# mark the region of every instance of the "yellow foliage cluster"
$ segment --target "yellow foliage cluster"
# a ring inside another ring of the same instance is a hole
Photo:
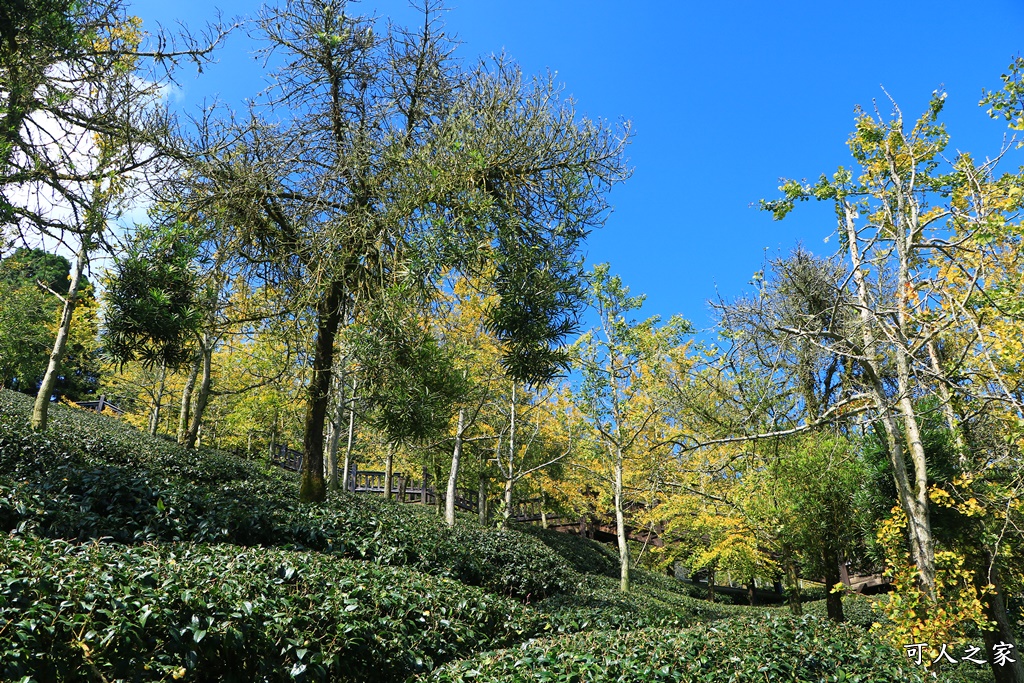
[[[885,599],[873,603],[874,608],[879,610],[889,619],[887,624],[876,623],[871,628],[899,649],[906,645],[921,643],[928,644],[936,657],[942,644],[954,645],[966,642],[967,633],[974,628],[989,629],[993,626],[984,616],[983,597],[995,591],[991,584],[978,588],[974,571],[965,567],[965,558],[957,551],[937,551],[935,557],[936,570],[935,593],[931,595],[920,587],[916,569],[904,547],[907,518],[898,505],[878,529],[877,540],[886,553],[887,575],[892,582],[893,590]],[[949,494],[939,489],[932,489],[933,501],[945,501]]]
[[[114,53],[113,67],[120,72],[125,73],[134,68],[138,58],[135,52],[141,43],[143,35],[142,28],[142,18],[135,16],[130,16],[110,27],[106,33],[92,38],[92,49],[98,53]]]

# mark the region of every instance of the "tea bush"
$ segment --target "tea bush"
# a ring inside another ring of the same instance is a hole
[[[757,618],[739,617],[682,630],[642,629],[628,632],[600,631],[533,640],[511,648],[485,653],[444,666],[421,680],[448,683],[522,683],[540,681],[555,683],[724,683],[746,681],[837,681],[872,683],[924,683],[923,672],[899,652],[855,626],[839,625],[814,617],[792,618],[763,611]]]
[[[79,544],[17,536],[0,537],[0,623],[1,679],[77,680],[83,677],[148,681],[184,677],[188,680],[284,680],[399,681],[443,662],[487,648],[511,644],[542,631],[541,620],[517,602],[451,581],[400,568],[383,567],[312,553],[266,549],[243,549],[233,546],[176,544],[123,546],[105,543]]]
[[[27,428],[31,400],[11,391],[0,392],[0,531],[19,529],[47,537],[83,541],[105,537],[120,543],[185,542],[277,546],[325,552],[387,565],[411,567],[528,601],[571,589],[579,578],[562,558],[535,539],[515,530],[498,531],[467,522],[452,530],[429,511],[367,495],[340,494],[321,506],[300,505],[296,498],[297,480],[292,474],[267,470],[255,463],[221,453],[187,451],[104,416],[53,405],[50,431],[38,435]]]
[[[842,602],[845,621],[868,629],[874,623],[887,621],[882,612],[872,608],[871,598],[855,593],[843,594]],[[802,604],[804,613],[821,617],[827,616],[827,608],[826,603],[824,599]]]
[[[619,561],[617,551],[606,545],[599,544],[579,535],[564,533],[531,525],[524,524],[515,528],[538,539],[568,562],[572,568],[581,573],[600,575],[612,578],[619,578]]]

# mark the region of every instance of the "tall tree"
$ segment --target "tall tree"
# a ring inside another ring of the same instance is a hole
[[[659,440],[652,432],[660,407],[652,400],[654,382],[664,367],[669,351],[681,345],[690,325],[682,318],[674,317],[662,325],[657,315],[641,322],[631,318],[643,303],[644,296],[631,296],[619,277],[611,275],[608,264],[596,266],[591,277],[591,302],[598,315],[598,326],[581,337],[577,345],[583,381],[576,401],[597,436],[602,463],[612,492],[620,561],[620,589],[627,593],[630,585],[630,563],[624,505],[628,461],[651,451]]]
[[[499,429],[494,461],[502,480],[502,525],[507,527],[515,511],[515,489],[522,481],[545,471],[571,455],[574,445],[572,419],[565,412],[566,396],[557,394],[559,387],[552,384],[532,390],[515,379],[505,381],[494,397],[495,416]]]
[[[836,326],[814,329],[791,329],[791,333],[813,339],[857,363],[860,383],[871,401],[874,417],[883,427],[899,501],[907,517],[912,553],[922,586],[931,594],[935,579],[934,539],[929,514],[927,459],[921,437],[920,419],[914,408],[915,378],[933,372],[926,351],[950,322],[950,313],[939,305],[931,256],[955,261],[961,251],[946,240],[944,220],[957,211],[948,201],[965,191],[967,180],[963,174],[940,174],[937,170],[949,136],[938,121],[945,95],[936,92],[927,111],[908,129],[898,107],[890,119],[860,112],[849,145],[860,171],[859,176],[841,167],[831,178],[824,176],[813,186],[790,180],[782,186],[784,197],[761,205],[780,220],[800,201],[813,198],[833,202],[838,220],[837,229],[848,265],[849,301],[856,314],[855,324],[844,329]]]
[[[571,102],[560,101],[551,81],[525,82],[519,71],[504,60],[466,76],[450,57],[452,48],[439,24],[439,5],[427,1],[422,26],[411,31],[391,25],[380,35],[373,21],[350,15],[345,0],[297,0],[262,14],[255,31],[271,55],[282,60],[268,101],[236,135],[229,154],[207,152],[202,171],[209,180],[209,197],[228,208],[232,224],[244,232],[253,262],[274,263],[280,280],[290,282],[296,305],[314,310],[315,340],[307,402],[301,499],[311,501],[324,499],[323,454],[325,424],[336,337],[349,301],[358,297],[362,322],[372,327],[369,302],[381,299],[388,288],[403,279],[428,293],[442,270],[479,271],[488,260],[498,263],[493,286],[501,297],[491,316],[492,328],[505,347],[508,368],[521,377],[551,374],[564,359],[555,349],[573,328],[580,301],[576,287],[578,243],[605,215],[604,191],[626,175],[621,154],[624,141],[604,126],[576,118]]]

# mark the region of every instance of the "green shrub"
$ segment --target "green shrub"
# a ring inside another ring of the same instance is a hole
[[[870,627],[873,623],[885,621],[884,614],[872,608],[871,598],[855,593],[848,593],[843,595],[842,603],[845,621],[863,627]],[[801,605],[804,613],[821,617],[827,617],[827,603],[823,600],[808,602]]]
[[[397,681],[446,661],[486,648],[510,644],[541,631],[540,621],[520,604],[461,584],[408,570],[350,561],[312,553],[260,549],[246,550],[232,546],[75,544],[17,536],[0,538],[0,630],[1,679],[76,680],[82,677],[159,681],[176,674],[190,680],[302,680]]]
[[[498,593],[532,601],[573,588],[580,578],[563,559],[535,539],[515,530],[498,531],[465,521],[453,531],[427,510],[362,494],[339,494],[321,506],[302,505],[296,500],[297,480],[291,473],[269,472],[255,463],[221,453],[187,451],[104,416],[53,405],[49,432],[37,434],[27,428],[31,399],[4,390],[0,392],[0,531],[19,529],[47,537],[83,541],[105,537],[120,543],[185,542],[277,546],[320,551],[392,566],[410,566],[435,575],[450,577]]]
[[[764,608],[742,607],[696,599],[676,591],[686,585],[674,579],[641,570],[633,570],[634,586],[630,593],[624,594],[620,591],[618,578],[613,579],[602,575],[586,575],[584,584],[574,591],[557,594],[535,605],[547,619],[547,629],[554,633],[573,633],[582,631],[619,629],[626,630],[654,627],[679,629],[701,623],[707,623],[731,616],[759,614]]]
[[[579,573],[600,575],[612,578],[618,578],[620,569],[617,551],[605,544],[601,544],[582,536],[560,532],[528,524],[523,524],[515,527],[525,533],[538,539],[568,562]]]
[[[511,683],[542,681],[554,683],[642,683],[776,681],[923,682],[922,672],[902,654],[856,626],[834,624],[811,616],[795,619],[776,614],[763,613],[759,618],[733,618],[684,630],[643,629],[630,632],[604,631],[535,640],[508,649],[489,652],[447,665],[422,679],[438,682]]]
[[[690,625],[700,620],[700,615],[687,609],[680,609],[655,597],[636,593],[622,594],[617,584],[604,585],[592,583],[574,592],[555,595],[537,604],[537,608],[545,617],[548,630],[554,633],[573,633],[582,631],[620,629],[629,630],[653,626],[679,628]]]

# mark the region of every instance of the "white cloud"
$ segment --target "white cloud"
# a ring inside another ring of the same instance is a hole
[[[23,222],[20,227],[6,226],[5,242],[44,249],[64,256],[73,261],[80,242],[78,235],[83,227],[83,208],[92,201],[97,185],[89,176],[98,170],[100,152],[95,133],[46,112],[34,112],[23,125],[22,134],[46,167],[67,178],[59,183],[60,189],[47,182],[37,181],[8,186],[5,190],[6,197],[14,206],[40,217],[47,225],[41,226]],[[111,204],[102,237],[107,243],[115,243],[135,224],[146,222],[153,203],[147,175],[161,172],[147,165],[124,173],[117,179],[123,188]],[[136,118],[143,119],[165,103],[182,97],[180,90],[172,84],[159,84],[132,76],[130,91],[138,96],[125,101]],[[77,92],[69,107],[86,113],[96,107],[95,93]],[[93,278],[110,266],[110,255],[98,249],[94,254],[89,270]],[[132,159],[145,159],[154,155],[152,147],[139,146],[123,155],[122,162]],[[70,82],[67,68],[56,67],[50,75],[56,81]],[[18,151],[12,161],[16,167],[32,168],[24,154]],[[109,181],[105,180],[97,186],[102,190],[109,188]]]

